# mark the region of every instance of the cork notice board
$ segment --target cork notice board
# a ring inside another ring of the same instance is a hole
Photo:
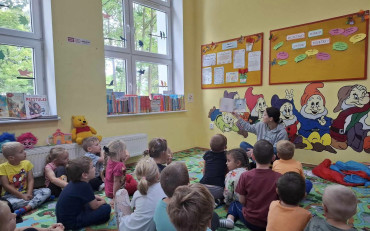
[[[269,83],[274,84],[296,83],[322,81],[354,80],[367,79],[367,73],[368,34],[369,24],[368,15],[369,11],[360,12],[306,24],[289,27],[270,31],[270,49],[269,66],[270,70]]]
[[[214,43],[203,45],[201,47],[201,67],[202,71],[201,82],[201,88],[203,89],[232,87],[255,86],[262,85],[262,72],[263,38],[263,33],[256,34]]]

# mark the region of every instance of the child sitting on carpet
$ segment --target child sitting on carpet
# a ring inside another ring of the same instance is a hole
[[[104,149],[105,154],[108,158],[105,169],[105,193],[107,197],[112,198],[111,205],[114,205],[114,201],[116,193],[120,188],[124,188],[128,191],[130,195],[136,191],[137,187],[137,183],[134,178],[130,175],[126,173],[126,167],[124,162],[128,159],[129,155],[128,151],[126,149],[126,144],[120,140],[116,140],[109,143],[107,148],[105,145],[103,149]]]
[[[9,201],[18,216],[26,212],[39,206],[43,203],[50,197],[51,193],[50,189],[46,188],[34,189],[34,179],[32,171],[34,165],[28,160],[26,160],[26,153],[22,144],[18,142],[8,142],[2,145],[2,149],[3,155],[8,161],[0,165],[0,182],[3,188],[2,193],[3,198]]]
[[[281,174],[273,171],[269,168],[274,155],[272,144],[266,140],[261,139],[255,143],[252,155],[252,157],[256,162],[256,168],[243,173],[240,177],[238,184],[235,191],[239,194],[239,201],[235,201],[230,204],[228,211],[227,219],[220,220],[220,227],[232,229],[236,220],[239,219],[250,229],[254,231],[266,230],[268,212],[270,204],[273,200],[277,200],[278,196],[276,190],[276,183]]]
[[[101,176],[102,170],[103,172],[104,153],[101,149],[101,147],[99,139],[95,136],[92,136],[85,138],[82,143],[82,146],[85,152],[85,156],[90,158],[92,161],[95,168],[95,178],[92,179],[89,183],[93,189],[95,191],[102,190],[105,186],[102,180]]]
[[[224,201],[228,206],[233,201],[239,201],[239,196],[235,191],[235,189],[238,183],[240,177],[242,173],[246,172],[249,164],[249,162],[246,151],[244,149],[240,148],[236,148],[231,150],[227,152],[227,161],[226,163],[229,171],[226,175],[225,180],[224,197]]]
[[[281,159],[273,161],[273,165],[272,170],[278,172],[282,174],[284,174],[291,171],[296,172],[302,176],[305,180],[305,176],[304,176],[302,164],[300,162],[293,159],[294,154],[295,150],[295,145],[291,142],[288,140],[282,140],[277,143],[277,156]],[[312,182],[306,179],[305,181],[306,185],[306,193],[308,194],[312,188]]]
[[[63,189],[68,183],[66,175],[66,166],[68,162],[69,158],[69,154],[66,149],[60,146],[57,146],[50,149],[48,156],[46,158],[46,165],[44,169],[45,171],[45,186],[51,190],[51,195],[58,197]]]
[[[47,228],[38,228],[28,227],[16,228],[16,214],[12,213],[8,205],[4,201],[0,201],[0,215],[1,213],[0,220],[0,230],[3,231],[61,231],[65,230],[63,224],[58,223],[54,224]]]
[[[280,200],[273,201],[270,205],[268,214],[266,231],[303,231],[306,225],[312,216],[310,212],[298,206],[298,203],[304,198],[305,194],[305,182],[301,175],[295,172],[288,172],[279,178],[277,185],[277,190]]]
[[[172,154],[170,149],[168,148],[166,139],[160,138],[153,138],[149,143],[149,149],[143,152],[144,155],[148,155],[154,159],[158,167],[159,171],[160,172],[167,166],[163,164],[170,164],[172,160]]]
[[[102,197],[95,195],[91,187],[88,182],[95,177],[95,169],[90,158],[83,156],[69,162],[66,168],[68,178],[70,181],[61,193],[56,205],[55,211],[58,222],[62,223],[66,229],[80,229],[88,226],[100,224],[108,221],[110,217],[111,208]]]
[[[225,176],[227,172],[226,157],[227,139],[224,135],[220,134],[216,134],[211,138],[210,145],[211,150],[207,151],[203,156],[204,162],[203,176],[200,183],[205,185],[209,190],[213,196],[216,201],[221,201],[223,198],[223,193],[225,185]]]
[[[189,175],[188,170],[184,162],[174,162],[162,170],[160,177],[160,183],[163,190],[167,196],[161,200],[159,202],[156,207],[154,216],[154,220],[156,227],[156,231],[176,231],[168,216],[166,208],[175,190],[178,186],[185,185],[189,185]]]
[[[305,231],[326,230],[349,231],[353,231],[357,230],[347,223],[350,218],[356,214],[357,206],[357,199],[355,195],[351,189],[342,185],[330,185],[325,188],[324,193],[322,198],[322,202],[323,206],[325,219],[319,217],[315,217],[311,219],[304,230]]]
[[[195,182],[195,184],[180,186],[176,189],[168,205],[167,211],[170,218],[177,231],[190,231],[188,230],[210,231],[209,226],[210,228],[213,211],[214,201],[208,189],[201,184]]]
[[[144,155],[137,164],[135,168],[135,175],[139,181],[138,185],[138,189],[134,194],[131,203],[126,189],[119,189],[116,194],[115,207],[117,222],[120,231],[142,230],[151,231],[156,229],[153,219],[156,206],[159,201],[166,196],[159,182],[159,171],[156,163],[153,158]],[[133,208],[133,213],[131,210]]]

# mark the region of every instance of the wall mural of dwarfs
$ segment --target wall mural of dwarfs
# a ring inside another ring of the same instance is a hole
[[[363,152],[370,153],[370,103],[369,92],[365,86],[357,84],[344,86],[338,89],[336,105],[334,109],[328,108],[326,98],[321,92],[325,85],[321,82],[315,82],[307,85],[302,93],[298,94],[291,89],[287,89],[281,94],[274,94],[271,98],[271,106],[280,109],[280,118],[285,125],[289,140],[295,144],[296,148],[310,150],[318,152],[326,151],[335,154],[339,150],[344,150],[350,148],[357,152]],[[248,132],[242,131],[235,125],[237,121],[231,112],[240,114],[242,119],[252,124],[259,122],[262,118],[263,113],[268,106],[265,99],[264,94],[253,93],[253,87],[249,87],[244,94],[244,98],[240,98],[238,92],[231,92],[225,91],[219,108],[214,107],[210,109],[208,117],[214,122],[217,128],[223,132],[236,132],[244,137],[248,137]],[[230,110],[226,110],[225,102],[232,105]],[[244,110],[243,110],[240,103],[245,101]]]

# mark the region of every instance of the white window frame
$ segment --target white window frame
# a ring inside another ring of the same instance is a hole
[[[31,24],[32,32],[19,31],[5,28],[0,28],[0,44],[15,46],[19,46],[27,48],[32,48],[34,52],[33,62],[33,71],[35,94],[48,96],[50,111],[51,115],[57,115],[55,78],[54,65],[54,56],[52,32],[51,0],[30,0],[31,16]]]
[[[172,0],[168,0],[166,3],[159,0],[122,0],[124,12],[124,21],[126,44],[126,48],[109,46],[107,45],[104,46],[105,52],[105,57],[112,57],[126,59],[127,61],[127,77],[126,82],[127,90],[127,94],[137,94],[136,89],[136,61],[140,61],[166,65],[168,66],[168,91],[173,92],[173,74],[172,67],[173,63],[172,44],[172,18],[171,14],[172,8],[170,8]],[[158,54],[135,50],[134,32],[133,9],[134,2],[166,13],[167,27],[167,54]]]

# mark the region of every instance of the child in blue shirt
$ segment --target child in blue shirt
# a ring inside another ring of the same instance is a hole
[[[90,158],[92,161],[93,165],[95,168],[95,177],[91,180],[89,182],[94,191],[102,190],[104,188],[104,184],[102,178],[101,179],[101,174],[103,170],[104,157],[104,153],[102,152],[100,143],[99,139],[95,136],[91,136],[84,139],[82,143],[82,146],[85,152],[85,156]]]
[[[69,162],[67,166],[67,176],[70,181],[61,193],[58,200],[55,211],[56,211],[57,222],[63,224],[66,229],[80,229],[88,226],[100,224],[108,221],[110,217],[111,208],[102,197],[95,195],[88,182],[95,177],[95,169],[90,158],[83,156]]]

